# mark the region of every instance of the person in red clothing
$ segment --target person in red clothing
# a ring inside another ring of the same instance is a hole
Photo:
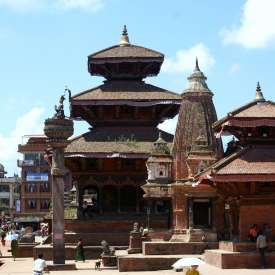
[[[258,235],[259,229],[257,224],[254,224],[249,230],[249,240],[253,242],[256,242]]]

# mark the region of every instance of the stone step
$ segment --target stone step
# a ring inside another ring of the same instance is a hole
[[[105,232],[99,233],[101,232],[98,232],[94,233],[65,233],[65,244],[72,243],[76,244],[81,237],[82,241],[83,239],[84,245],[95,246],[99,246],[101,245],[101,241],[103,240],[107,241],[109,245],[114,246],[128,246],[129,244],[129,233],[127,232],[120,232],[122,233],[116,232]],[[50,236],[46,239],[48,240],[43,243],[48,244],[52,243],[52,236]]]
[[[140,254],[133,254],[135,255],[124,256],[118,257],[118,268],[120,272],[141,271],[148,271],[167,270],[172,269],[172,265],[178,260],[184,257],[191,257],[188,255],[154,255],[148,256]]]
[[[258,252],[231,252],[223,250],[217,249],[219,250],[206,250],[204,255],[206,263],[225,269],[243,269],[243,268],[247,269],[261,268],[261,263],[260,256]],[[266,260],[268,268],[275,268],[275,251],[270,253],[266,253]]]
[[[42,253],[44,257],[45,260],[52,260],[52,257],[53,249],[52,245],[39,245],[33,248],[33,257],[37,259],[38,254]],[[84,252],[86,260],[91,259],[99,259],[101,255],[102,251],[102,247],[100,246],[84,246]],[[76,245],[66,245],[65,248],[66,260],[74,260],[75,258],[75,253]],[[114,246],[115,250],[118,251],[122,249],[125,249],[126,247],[119,247]]]
[[[219,249],[222,250],[233,252],[254,252],[257,250],[256,247],[256,243],[254,242],[240,242],[224,241],[220,241],[219,244]],[[268,245],[268,250],[273,251],[275,251],[275,242],[269,242]]]

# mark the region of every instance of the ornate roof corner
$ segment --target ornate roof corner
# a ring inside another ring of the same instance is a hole
[[[121,37],[120,44],[119,42],[120,46],[126,46],[130,44],[129,40],[128,33],[126,25],[124,25]]]
[[[265,101],[265,99],[261,90],[260,84],[261,83],[257,82],[256,92],[255,101]]]

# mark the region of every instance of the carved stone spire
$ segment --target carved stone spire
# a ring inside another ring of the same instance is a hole
[[[198,58],[196,58],[196,60],[195,67],[193,72],[188,78],[188,84],[187,88],[184,92],[211,92],[208,87],[206,82],[207,78],[200,69],[199,66],[198,62]]]
[[[216,110],[212,100],[213,93],[209,89],[206,83],[206,78],[199,68],[198,61],[196,60],[195,68],[192,74],[188,78],[189,84],[182,94],[182,101],[176,130],[173,144],[174,170],[175,179],[187,179],[198,172],[198,167],[202,160],[210,164],[217,160],[223,154],[221,139],[216,139],[211,125],[217,120]]]
[[[120,42],[120,46],[126,46],[130,44],[129,40],[128,33],[126,25],[124,25],[122,33]]]
[[[261,88],[259,82],[257,82],[256,93],[255,100],[258,101],[265,101],[265,99],[261,90]]]

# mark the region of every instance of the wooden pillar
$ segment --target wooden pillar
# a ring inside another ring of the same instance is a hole
[[[136,213],[139,213],[140,212],[139,197],[139,188],[141,187],[136,187]]]
[[[102,214],[103,212],[102,203],[103,205],[102,196],[102,189],[103,188],[99,187],[98,192],[98,199],[99,213]]]
[[[119,213],[121,213],[121,198],[120,194],[121,196],[120,187],[117,188],[118,203],[117,208],[118,206],[117,211]]]
[[[193,204],[193,198],[189,198],[188,201],[188,227],[189,229],[193,229],[194,227],[194,219]]]

